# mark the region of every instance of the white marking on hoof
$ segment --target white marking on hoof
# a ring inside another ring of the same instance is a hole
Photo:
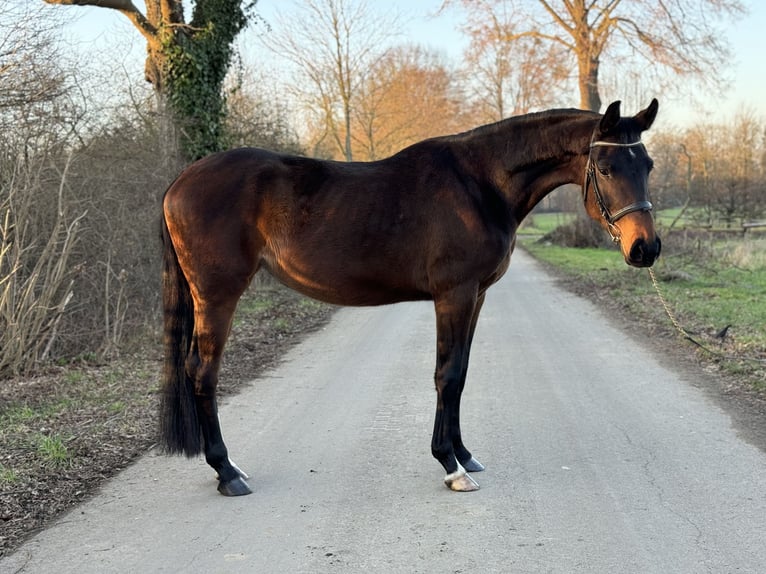
[[[458,468],[456,471],[445,476],[444,481],[445,485],[453,491],[468,492],[478,490],[479,486],[475,480],[467,474],[465,469],[458,462]]]

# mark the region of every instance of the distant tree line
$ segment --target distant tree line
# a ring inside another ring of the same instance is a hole
[[[686,129],[654,134],[650,141],[651,153],[655,160],[655,168],[651,177],[652,187],[661,207],[678,207],[698,224],[706,226],[721,225],[732,227],[743,221],[766,218],[766,121],[746,111],[738,113],[729,123],[695,125]]]

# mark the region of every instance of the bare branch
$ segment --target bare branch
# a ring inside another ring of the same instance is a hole
[[[558,26],[562,28],[573,37],[576,32],[575,26],[571,25],[563,19],[561,15],[545,0],[538,0],[539,2]],[[566,3],[571,16],[573,14],[573,5]]]
[[[319,111],[322,115],[321,121],[329,126],[329,132],[347,160],[352,159],[351,132],[351,101],[367,73],[386,53],[385,44],[396,28],[396,17],[389,17],[387,21],[372,19],[368,4],[365,0],[307,0],[293,14],[278,13],[274,29],[262,38],[264,45],[276,55],[290,61],[303,77],[292,86],[308,103],[313,113]]]
[[[728,50],[727,41],[719,28],[723,19],[740,17],[747,12],[742,0],[634,0],[627,2],[620,0],[541,0],[522,2],[507,0],[443,0],[441,10],[459,4],[464,10],[468,23],[463,27],[471,34],[478,33],[495,12],[513,6],[519,23],[515,37],[520,38],[528,37],[567,46],[578,70],[578,82],[581,106],[596,110],[600,107],[599,84],[599,71],[603,58],[608,57],[611,62],[630,63],[632,69],[642,69],[642,75],[652,75],[652,82],[666,78],[671,74],[692,77],[709,86],[724,86],[726,78]]]
[[[159,44],[159,40],[157,34],[157,29],[132,2],[131,0],[43,0],[47,3],[61,5],[91,6],[112,9],[120,12],[128,18],[145,38],[149,44],[156,48]]]

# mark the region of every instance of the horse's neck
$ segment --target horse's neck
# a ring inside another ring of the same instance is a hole
[[[558,117],[534,116],[526,121],[510,122],[501,129],[485,135],[485,140],[479,145],[490,152],[486,156],[484,170],[490,181],[502,194],[508,204],[512,216],[519,222],[549,193],[560,186],[570,183],[582,184],[586,166],[590,140],[596,121],[593,115],[586,112],[574,112],[567,116]]]

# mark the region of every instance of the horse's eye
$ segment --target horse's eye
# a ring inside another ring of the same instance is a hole
[[[654,161],[650,159],[649,158],[648,165],[648,172],[651,172],[654,168]]]
[[[598,165],[597,168],[599,172],[602,176],[607,177],[610,175],[610,170],[608,166],[602,165]]]

